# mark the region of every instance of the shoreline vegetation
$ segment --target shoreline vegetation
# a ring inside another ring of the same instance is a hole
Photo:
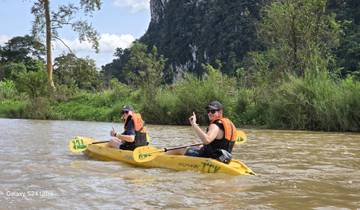
[[[197,112],[199,124],[205,125],[207,121],[204,107],[209,101],[216,100],[221,101],[225,108],[225,116],[230,118],[237,127],[250,126],[275,129],[285,129],[360,132],[360,24],[358,4],[348,4],[324,0],[289,1],[271,1],[265,4],[234,1],[231,5],[221,1],[211,4],[204,1],[201,6],[188,9],[201,9],[217,13],[206,13],[209,19],[204,19],[195,12],[190,15],[181,13],[180,19],[174,20],[170,17],[160,25],[150,24],[148,32],[154,35],[146,34],[126,49],[117,48],[114,53],[115,59],[98,70],[93,59],[87,58],[80,58],[71,53],[61,55],[53,60],[53,78],[56,88],[49,86],[52,82],[48,77],[44,58],[47,52],[44,44],[35,37],[29,35],[12,38],[0,48],[0,117],[13,118],[106,121],[120,121],[119,113],[123,105],[130,104],[143,115],[144,120],[151,124],[188,125],[188,118],[192,112]],[[255,6],[256,16],[249,10],[232,14],[228,10],[232,8],[245,9],[244,2],[250,6]],[[169,1],[168,9],[177,9],[181,4],[177,1]],[[225,27],[212,27],[211,22],[222,23]],[[227,19],[216,19],[223,16]]]
[[[230,77],[222,74],[219,70],[209,65],[204,66],[206,73],[201,78],[189,73],[182,79],[171,85],[154,85],[152,90],[147,87],[140,87],[136,88],[119,82],[115,79],[110,80],[109,88],[96,91],[92,91],[59,86],[56,92],[47,87],[45,71],[40,71],[44,81],[34,85],[44,86],[42,91],[34,93],[30,92],[19,92],[13,80],[0,81],[0,117],[13,118],[102,121],[120,121],[119,113],[123,104],[131,104],[142,113],[147,123],[152,124],[185,125],[190,114],[195,111],[199,118],[199,122],[203,125],[207,123],[204,106],[211,100],[219,100],[226,106],[225,115],[232,119],[237,127],[247,126],[277,129],[317,130],[328,131],[359,131],[360,101],[360,83],[351,77],[335,80],[324,72],[315,76],[306,76],[302,78],[290,75],[280,83],[267,83],[263,81],[256,87],[247,88],[240,85],[242,78]],[[29,81],[34,82],[31,78]]]

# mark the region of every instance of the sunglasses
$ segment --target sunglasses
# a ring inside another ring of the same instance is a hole
[[[210,109],[206,111],[208,112],[207,113],[211,112],[211,114],[214,114],[218,111],[220,110],[216,110]]]
[[[120,113],[124,114],[128,114],[130,112],[128,111],[123,111]]]

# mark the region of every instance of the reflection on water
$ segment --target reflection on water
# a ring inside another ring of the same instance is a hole
[[[232,176],[221,174],[205,174],[188,171],[174,171],[166,169],[146,169],[134,167],[123,163],[94,161],[80,155],[70,153],[67,149],[68,140],[77,135],[89,136],[102,140],[107,140],[109,131],[112,126],[122,129],[120,125],[106,123],[67,121],[45,121],[0,119],[0,197],[1,209],[53,208],[64,209],[70,206],[77,208],[126,209],[130,208],[147,209],[169,208],[232,209],[351,209],[360,208],[360,135],[348,133],[330,133],[295,131],[255,130],[247,130],[248,142],[234,149],[234,157],[242,160],[258,174],[258,176]],[[153,126],[148,127],[154,146],[170,147],[194,143],[198,141],[190,127],[184,126]]]

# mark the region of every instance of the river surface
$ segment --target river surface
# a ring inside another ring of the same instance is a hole
[[[360,209],[360,135],[352,133],[336,133],[245,129],[249,139],[245,144],[235,147],[233,153],[235,158],[243,160],[258,176],[233,176],[222,174],[206,174],[189,171],[176,171],[165,169],[149,169],[137,168],[123,163],[95,161],[68,151],[68,140],[77,135],[88,136],[107,141],[112,126],[121,131],[121,124],[92,122],[68,121],[44,121],[34,120],[0,119],[0,209],[252,209]],[[190,126],[169,126],[147,125],[154,146],[169,147],[190,144],[198,141]]]

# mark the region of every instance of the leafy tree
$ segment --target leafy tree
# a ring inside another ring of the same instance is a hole
[[[342,23],[342,29],[343,33],[340,39],[340,44],[339,48],[335,51],[337,58],[337,65],[342,68],[341,72],[344,77],[348,74],[352,74],[356,76],[360,75],[360,18],[360,1],[356,0],[328,0],[328,5],[329,11],[336,13],[336,19]]]
[[[305,0],[301,1],[295,0],[279,0],[264,8],[264,16],[259,27],[259,37],[261,37],[268,50],[264,52],[268,58],[266,66],[271,70],[281,72],[293,72],[300,76],[304,75],[305,71],[312,70],[317,71],[326,70],[333,59],[331,49],[337,47],[339,42],[339,25],[336,21],[334,15],[326,14],[326,0]]]
[[[15,79],[18,74],[18,73],[22,72],[26,72],[27,71],[26,66],[22,63],[18,63],[8,62],[10,63],[6,63],[0,66],[0,80],[8,79],[12,80]]]
[[[39,97],[49,96],[49,91],[48,86],[46,82],[47,78],[46,76],[46,72],[44,71],[38,70],[40,71],[27,71],[29,72],[23,71],[19,73],[18,73],[15,79],[17,90],[18,88],[19,92],[23,92],[27,93],[30,97],[32,99]]]
[[[96,90],[100,88],[101,84],[99,72],[97,71],[96,66],[94,60],[86,58],[77,58],[74,54],[68,53],[70,54],[60,56],[55,59],[54,68],[54,73],[56,80],[59,84],[63,84],[70,87],[75,85],[77,87],[81,89],[92,90]]]
[[[146,96],[148,100],[153,100],[156,93],[156,89],[161,85],[163,77],[163,72],[165,64],[165,59],[162,55],[158,55],[157,48],[153,47],[150,49],[144,44],[137,42],[131,47],[128,62],[125,67],[124,71],[125,70],[127,77],[129,83],[137,87],[139,87],[144,91]]]
[[[14,37],[7,42],[3,47],[0,47],[0,63],[3,64],[0,71],[6,78],[9,78],[11,71],[11,66],[18,65],[24,65],[24,70],[37,71],[42,66],[44,61],[42,57],[45,53],[45,48],[43,44],[35,40],[32,36],[27,35],[25,36],[20,36]],[[0,79],[2,78],[0,75]]]
[[[18,36],[14,37],[7,42],[4,46],[5,47],[0,47],[0,62],[9,62],[28,63],[29,60],[37,59],[38,60],[43,60],[43,55],[45,55],[45,48],[43,44],[35,39],[33,36],[26,35],[24,36]]]
[[[118,57],[115,59],[110,63],[103,66],[102,67],[102,71],[101,71],[104,76],[106,86],[109,86],[110,81],[112,78],[116,78],[119,82],[126,83],[127,81],[126,76],[124,72],[125,65],[126,65],[129,59],[130,51],[130,49],[126,48],[128,49],[117,48],[114,54],[115,57]]]
[[[48,82],[51,87],[55,90],[55,86],[53,80],[52,52],[51,45],[52,40],[55,39],[61,40],[58,34],[58,29],[62,28],[66,25],[70,25],[73,30],[79,34],[79,40],[84,41],[86,40],[92,43],[92,47],[98,52],[98,34],[93,28],[90,24],[85,21],[79,20],[74,20],[76,14],[80,9],[79,7],[72,4],[64,5],[60,5],[57,11],[50,11],[50,0],[36,0],[32,8],[32,14],[36,17],[33,26],[33,33],[35,37],[40,37],[38,36],[45,33],[46,41],[46,55],[48,78]],[[93,11],[100,9],[101,4],[101,0],[80,0],[80,6],[83,10],[85,14],[92,14]]]

